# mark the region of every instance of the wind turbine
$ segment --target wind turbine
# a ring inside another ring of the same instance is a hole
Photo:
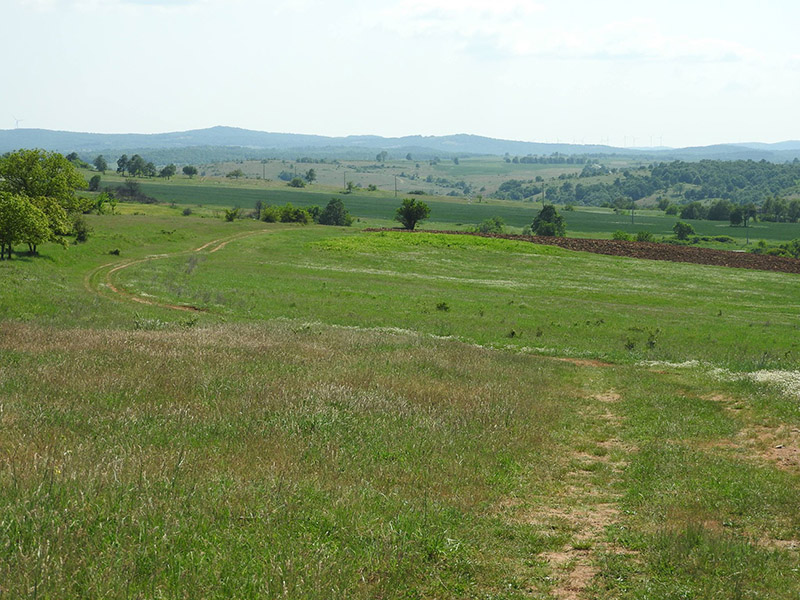
[[[23,121],[23,119],[19,119],[12,115],[15,121],[15,129],[18,129],[19,127],[19,123]]]

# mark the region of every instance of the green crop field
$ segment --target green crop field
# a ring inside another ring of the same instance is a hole
[[[797,598],[800,593],[800,279],[795,275],[593,255],[523,242],[434,234],[369,233],[353,228],[267,224],[248,219],[227,223],[206,209],[181,217],[182,207],[250,207],[256,202],[324,205],[333,192],[179,181],[141,186],[165,205],[119,205],[128,214],[88,215],[89,240],[66,248],[43,244],[38,257],[21,255],[0,263],[0,594],[10,598],[517,598]],[[515,228],[530,223],[538,207],[529,203],[480,203],[428,198],[433,209],[429,225],[468,225],[499,213]],[[366,224],[388,223],[398,202],[387,193],[343,195],[347,207]],[[569,234],[601,235],[625,228],[625,216],[599,210],[566,212]],[[631,228],[667,233],[674,219],[643,212]],[[790,225],[769,224],[757,238],[792,239]]]
[[[339,190],[323,187],[296,189],[283,185],[252,181],[237,182],[210,180],[205,181],[180,179],[172,182],[140,182],[142,192],[166,204],[172,204],[181,209],[187,207],[214,215],[213,210],[234,207],[250,210],[260,201],[265,204],[282,205],[288,202],[298,207],[323,206],[333,197],[341,198],[349,212],[365,221],[365,225],[391,225],[399,200],[390,192],[340,194]],[[431,208],[431,218],[421,226],[430,229],[460,229],[475,225],[488,218],[500,216],[512,231],[518,232],[531,223],[541,207],[540,203],[485,199],[481,201],[440,196],[421,196]],[[562,213],[567,223],[567,234],[572,237],[586,237],[609,238],[613,232],[619,230],[632,234],[646,230],[657,236],[671,236],[677,217],[667,216],[656,210],[636,210],[632,223],[629,211],[617,213],[610,209],[594,207],[584,207]],[[731,227],[728,222],[699,220],[690,222],[699,236],[729,236],[734,238],[735,244],[718,246],[724,248],[744,247],[748,239],[752,243],[762,239],[773,244],[786,242],[800,237],[800,223],[757,222],[749,227]]]

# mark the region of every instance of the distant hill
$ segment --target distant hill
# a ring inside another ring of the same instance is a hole
[[[498,139],[466,134],[443,136],[409,136],[388,138],[366,135],[340,137],[255,131],[239,128],[218,126],[213,128],[157,134],[100,134],[20,128],[0,131],[0,153],[22,148],[39,148],[62,152],[77,152],[83,156],[102,153],[111,159],[123,153],[147,153],[149,159],[161,164],[169,162],[208,162],[254,158],[310,156],[324,158],[368,159],[385,149],[391,157],[403,157],[409,153],[422,160],[435,156],[496,155],[508,154],[513,156],[562,154],[621,155],[651,160],[697,160],[706,159],[729,160],[750,159],[783,162],[800,156],[800,141],[788,141],[775,144],[747,143],[676,149],[630,149],[601,145],[555,144]]]

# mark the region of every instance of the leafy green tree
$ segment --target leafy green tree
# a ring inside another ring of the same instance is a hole
[[[303,179],[299,177],[294,177],[288,184],[290,187],[301,188],[305,187],[305,183]]]
[[[353,219],[346,209],[341,199],[337,198],[331,198],[327,205],[322,211],[319,216],[318,223],[325,225],[348,226],[352,225]]]
[[[227,179],[228,178],[233,178],[237,179],[242,177],[244,176],[244,172],[242,170],[237,168],[237,169],[233,170],[226,174]]]
[[[70,210],[75,200],[75,190],[87,188],[86,181],[71,163],[65,157],[58,153],[39,150],[20,150],[0,156],[0,190],[31,198],[44,196],[56,199],[66,210]]]
[[[315,169],[311,168],[303,175],[305,179],[308,183],[312,183],[317,179],[317,175]]]
[[[694,235],[695,231],[693,227],[689,224],[681,221],[677,221],[673,227],[673,230],[677,239],[682,240],[687,240],[690,235]]]
[[[225,208],[224,219],[227,222],[233,222],[239,216],[240,212],[240,208],[237,207],[230,209]]]
[[[89,191],[98,191],[100,186],[101,179],[101,175],[93,175],[89,181],[88,187]]]
[[[126,154],[123,154],[117,161],[117,167],[116,172],[124,176],[128,168],[128,164],[129,160]]]
[[[146,175],[147,169],[147,163],[144,158],[137,154],[134,154],[130,159],[127,164],[127,169],[130,175],[134,177],[139,176]]]
[[[732,226],[737,226],[741,225],[744,219],[744,211],[742,207],[735,207],[730,211],[729,215],[729,219]]]
[[[28,243],[30,252],[35,253],[37,245],[47,240],[51,234],[47,217],[43,212],[31,203],[29,199],[17,194],[5,192],[0,192],[0,261],[4,258],[11,259],[14,245],[21,242]]]
[[[385,162],[388,156],[388,152],[386,151],[380,151],[376,156],[376,161],[380,163],[381,163]]]
[[[531,227],[533,233],[538,236],[557,237],[564,237],[566,232],[566,224],[564,219],[557,211],[554,205],[548,204],[543,206],[540,212],[533,220]]]
[[[159,177],[169,179],[175,175],[177,171],[177,167],[173,164],[169,164],[161,169],[159,172]]]
[[[26,207],[20,212],[14,208],[19,203],[7,199],[8,215],[22,215],[24,237],[13,240],[28,243],[30,251],[35,254],[38,245],[45,241],[53,241],[66,245],[61,236],[68,234],[72,228],[66,213],[82,212],[92,207],[92,201],[76,197],[75,190],[86,187],[86,182],[71,163],[59,153],[50,153],[40,150],[20,150],[0,157],[0,191],[22,199]],[[41,226],[43,222],[47,228],[47,234],[43,236]],[[8,223],[14,222],[16,217],[8,216]],[[10,242],[6,241],[10,258]],[[8,233],[8,239],[14,237]],[[1,228],[7,224],[0,223]]]
[[[196,175],[198,171],[196,167],[192,165],[187,165],[182,168],[182,172],[186,175],[191,179],[195,175]]]
[[[695,201],[683,206],[680,212],[680,218],[693,220],[704,219],[708,216],[708,209],[699,202]]]
[[[709,220],[722,221],[729,220],[731,211],[733,207],[730,201],[725,199],[721,199],[712,203],[712,204],[709,208],[707,216]]]
[[[95,168],[103,174],[105,174],[105,171],[109,168],[106,159],[102,155],[98,155],[93,162]]]
[[[427,218],[430,214],[430,209],[426,203],[411,198],[407,198],[402,201],[401,206],[396,210],[395,220],[399,221],[405,229],[414,230],[415,226],[421,221]]]

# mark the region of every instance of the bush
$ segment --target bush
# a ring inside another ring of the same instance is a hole
[[[613,232],[612,237],[613,240],[622,241],[632,241],[632,237],[625,232],[621,230],[616,230],[618,231]]]
[[[265,222],[274,223],[280,221],[280,210],[277,206],[266,205],[262,207],[261,214],[261,220]]]
[[[227,222],[233,222],[239,216],[240,212],[240,208],[236,208],[228,209],[226,207],[224,214],[224,220]]]
[[[639,231],[636,235],[636,242],[654,242],[654,237],[652,233],[647,231]]]
[[[534,220],[531,226],[533,233],[538,236],[559,237],[564,237],[566,229],[566,225],[562,216],[560,216],[553,205],[545,205],[541,210]]]
[[[76,243],[83,243],[87,241],[90,233],[92,231],[83,215],[77,215],[73,221],[73,232],[75,235]]]
[[[188,216],[192,214],[192,209],[188,207],[187,207],[183,209],[182,214],[184,216]]]
[[[498,216],[487,218],[477,226],[477,231],[480,233],[495,233],[500,234],[504,233],[504,222],[502,218]]]
[[[88,191],[98,191],[100,186],[101,179],[101,175],[95,175],[89,180]]]
[[[311,222],[311,216],[305,209],[292,207],[291,203],[288,203],[279,209],[280,222],[287,223],[294,223],[307,224]]]
[[[302,178],[298,177],[294,177],[288,184],[290,187],[299,188],[304,188],[305,186],[305,182]]]

